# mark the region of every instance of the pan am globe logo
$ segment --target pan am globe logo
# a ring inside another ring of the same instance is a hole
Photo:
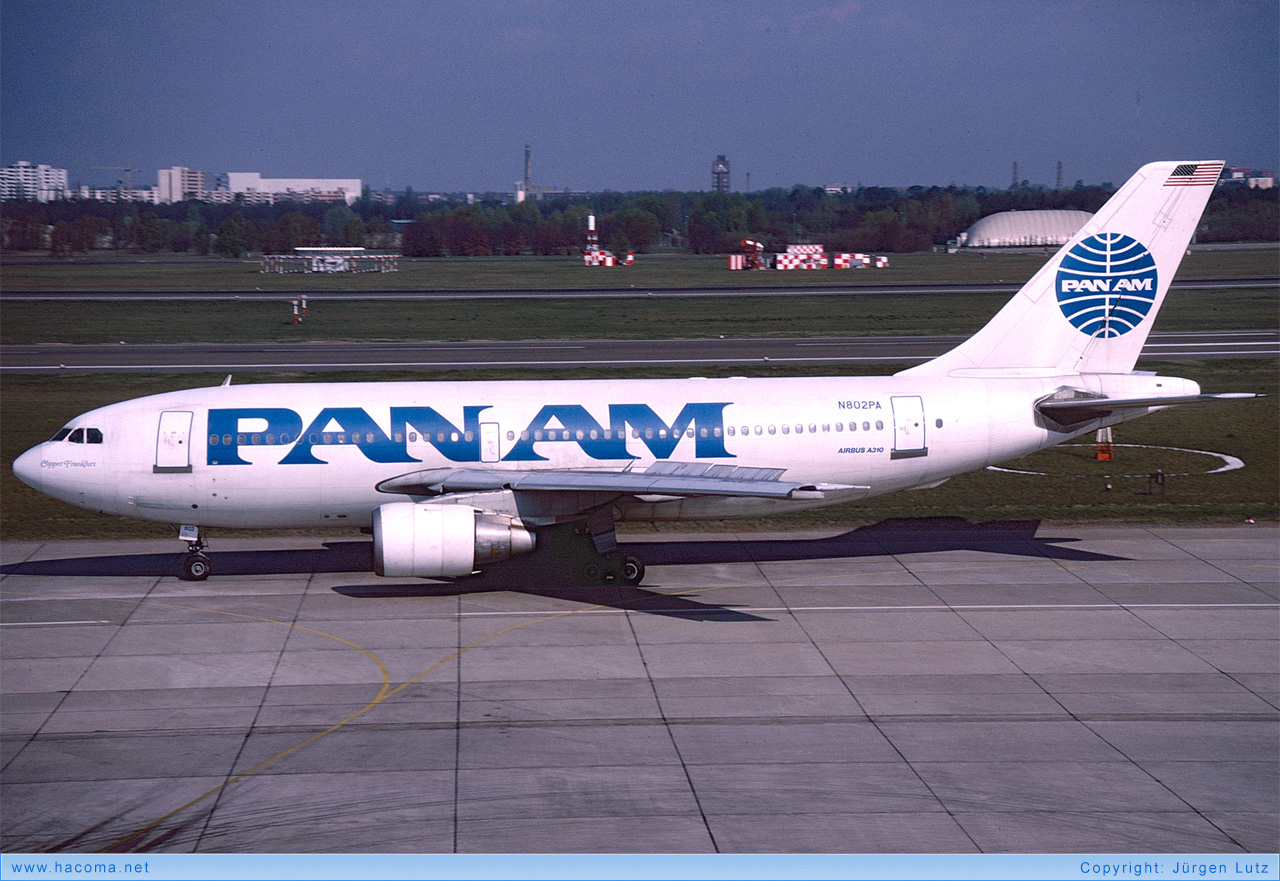
[[[1055,288],[1059,307],[1070,323],[1083,333],[1100,338],[1114,338],[1129,332],[1143,321],[1153,306],[1158,286],[1156,264],[1148,249],[1132,237],[1119,233],[1103,232],[1086,238],[1070,249],[1062,261],[1056,276]]]

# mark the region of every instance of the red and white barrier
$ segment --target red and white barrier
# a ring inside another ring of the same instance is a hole
[[[775,267],[779,270],[822,269],[827,268],[828,262],[827,257],[820,253],[788,253],[786,254],[777,254],[775,258]]]

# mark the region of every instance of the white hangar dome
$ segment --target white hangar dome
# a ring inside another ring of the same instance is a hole
[[[1072,210],[1031,210],[1003,212],[987,216],[974,223],[959,239],[961,247],[978,248],[1058,246],[1065,244],[1093,216],[1088,212]]]

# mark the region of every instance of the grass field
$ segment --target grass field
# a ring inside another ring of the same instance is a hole
[[[864,296],[828,296],[669,298],[509,299],[474,301],[325,301],[322,295],[309,299],[307,319],[300,325],[291,324],[292,309],[287,299],[275,302],[225,300],[160,303],[149,301],[106,302],[7,302],[0,306],[0,344],[63,343],[295,342],[337,340],[446,341],[466,340],[639,339],[790,336],[886,336],[920,334],[970,334],[983,325],[1010,297],[1005,293],[953,293],[945,295],[879,294]],[[1270,329],[1280,325],[1280,299],[1272,289],[1178,290],[1170,294],[1155,323],[1156,331]]]
[[[1280,417],[1276,363],[1266,360],[1142,363],[1141,368],[1196,379],[1206,391],[1257,391],[1272,395],[1266,399],[1176,408],[1116,428],[1117,444],[1152,445],[1225,453],[1245,460],[1247,468],[1214,476],[1203,473],[1222,465],[1219,459],[1198,454],[1120,446],[1112,463],[1094,462],[1089,437],[1082,440],[1085,446],[1051,450],[1011,463],[1007,467],[1046,473],[1034,476],[989,472],[962,475],[935,489],[896,494],[864,502],[766,520],[730,521],[701,527],[742,529],[787,526],[854,526],[899,517],[960,517],[974,522],[1010,519],[1226,522],[1280,517],[1276,491],[1280,481]],[[167,527],[89,513],[45,497],[18,482],[10,467],[17,454],[49,436],[72,416],[97,406],[147,394],[211,383],[208,375],[148,375],[21,377],[0,384],[0,456],[4,467],[0,479],[0,534],[7,538],[168,536]],[[326,375],[325,380],[418,379],[411,373]],[[515,372],[487,371],[439,375],[440,379],[512,379]],[[828,371],[770,368],[761,366],[748,375],[817,375]],[[1158,469],[1170,475],[1162,492],[1148,493],[1147,475]],[[303,376],[256,374],[246,382],[305,380]],[[585,378],[587,371],[546,371],[539,376]],[[678,371],[625,371],[626,376],[677,376]],[[592,376],[623,376],[623,371],[592,371]],[[741,366],[707,375],[744,374]]]
[[[284,283],[314,287],[305,323],[293,325],[287,286],[278,301],[224,300],[168,303],[68,301],[50,303],[4,302],[0,309],[0,344],[71,343],[275,342],[341,340],[428,340],[614,338],[628,339],[779,336],[965,334],[974,332],[1009,299],[1005,293],[887,294],[860,296],[681,298],[619,297],[606,291],[588,299],[374,302],[325,300],[325,290],[361,290],[395,285],[405,289],[563,289],[605,284],[654,288],[778,284],[820,290],[836,285],[955,281],[1021,283],[1044,262],[1040,254],[953,255],[923,254],[896,255],[889,270],[796,272],[728,272],[721,258],[674,254],[649,257],[635,267],[591,270],[566,258],[477,258],[408,262],[401,274],[262,276],[243,263],[184,260],[91,264],[20,262],[3,264],[3,290],[244,290]],[[1251,290],[1179,289],[1170,295],[1156,322],[1157,331],[1273,328],[1280,324],[1280,296],[1268,288]],[[1278,271],[1276,249],[1194,252],[1184,262],[1178,278],[1274,277]]]
[[[499,257],[400,259],[398,272],[382,274],[280,274],[259,272],[259,261],[171,256],[150,259],[100,254],[58,262],[37,254],[4,255],[0,268],[4,291],[152,291],[157,290],[232,291],[439,290],[553,290],[730,287],[807,287],[954,282],[1023,282],[1048,259],[1045,253],[985,253],[919,253],[890,255],[890,268],[859,270],[729,272],[726,256],[665,253],[638,256],[633,267],[584,267],[579,257]],[[1272,277],[1280,274],[1277,246],[1265,246],[1243,250],[1197,250],[1184,259],[1177,278]]]

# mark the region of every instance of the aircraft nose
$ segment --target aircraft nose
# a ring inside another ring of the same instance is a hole
[[[42,449],[40,445],[23,453],[14,460],[12,468],[15,475],[26,484],[38,490],[43,491],[42,469],[41,465],[42,455]]]

